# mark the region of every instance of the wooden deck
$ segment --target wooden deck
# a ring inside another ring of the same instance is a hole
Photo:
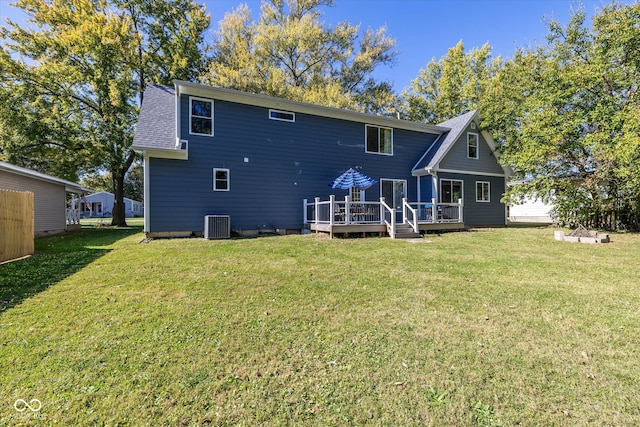
[[[347,195],[344,201],[337,201],[332,195],[329,201],[321,201],[318,197],[313,202],[303,201],[304,227],[312,231],[329,233],[332,237],[335,234],[358,234],[377,233],[395,238],[404,238],[417,237],[420,233],[430,231],[461,230],[465,228],[463,217],[463,210],[462,199],[457,203],[436,203],[435,199],[428,203],[410,203],[403,199],[401,212],[387,205],[382,197],[379,202],[352,202]]]
[[[312,223],[308,224],[310,231],[329,233],[330,235],[336,234],[357,234],[378,233],[381,235],[387,235],[388,232],[386,224],[343,224]],[[463,222],[448,222],[444,223],[422,223],[418,225],[419,232],[440,231],[462,230],[466,227]]]

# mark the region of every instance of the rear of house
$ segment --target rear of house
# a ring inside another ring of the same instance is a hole
[[[348,195],[353,199],[376,202],[383,196],[390,206],[400,210],[403,198],[418,202],[462,198],[470,225],[505,225],[505,206],[499,201],[504,190],[505,174],[482,135],[478,135],[477,148],[481,160],[461,168],[455,165],[457,142],[464,139],[462,151],[467,149],[465,129],[477,120],[475,113],[467,115],[458,127],[428,125],[185,82],[176,82],[174,87],[151,86],[146,90],[133,147],[143,155],[145,171],[145,231],[152,236],[202,235],[205,215],[229,215],[232,230],[240,233],[260,231],[299,232],[304,223],[303,199],[328,198],[332,194],[341,199]],[[351,166],[375,179],[377,184],[365,190],[333,190],[328,185]],[[447,148],[438,159],[439,169],[416,168],[430,148],[447,138]],[[478,202],[477,186],[482,194]]]

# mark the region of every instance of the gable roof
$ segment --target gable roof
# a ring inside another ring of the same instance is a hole
[[[0,171],[10,172],[11,173],[28,177],[42,181],[62,185],[65,187],[65,191],[78,194],[85,193],[92,193],[93,190],[86,188],[79,184],[39,172],[0,161]]]
[[[476,111],[472,111],[441,123],[437,126],[448,127],[450,130],[439,137],[429,148],[418,162],[412,169],[413,174],[435,169],[472,120],[479,116]]]

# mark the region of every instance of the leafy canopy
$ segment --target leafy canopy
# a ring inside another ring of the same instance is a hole
[[[640,229],[640,223],[640,67],[640,4],[624,5],[614,3],[605,7],[594,17],[592,28],[585,25],[585,12],[578,10],[565,27],[554,21],[549,24],[548,46],[519,51],[492,80],[483,102],[483,118],[501,144],[503,157],[527,183],[512,189],[513,194],[532,194],[545,197],[553,193],[558,218],[565,223],[607,228]]]
[[[208,84],[301,101],[375,113],[393,113],[396,101],[391,84],[387,82],[377,82],[371,75],[377,66],[392,64],[396,56],[395,41],[386,35],[385,29],[367,30],[360,37],[359,26],[343,22],[331,29],[321,21],[321,7],[331,6],[334,0],[271,0],[262,2],[260,18],[256,23],[252,18],[249,8],[245,5],[226,15],[220,24],[211,48],[212,57],[201,79]]]
[[[203,9],[191,0],[19,0],[14,4],[25,11],[28,17],[27,25],[10,22],[0,29],[0,35],[4,40],[0,53],[0,68],[3,77],[0,82],[0,155],[8,161],[74,180],[82,173],[102,168],[111,174],[116,203],[114,207],[114,224],[125,224],[123,199],[124,177],[136,157],[131,147],[139,105],[146,83],[170,84],[173,79],[192,79],[203,64],[201,45],[204,31],[208,28],[209,18]]]
[[[501,64],[501,58],[491,59],[491,45],[485,44],[480,48],[465,52],[463,41],[459,41],[445,56],[438,60],[433,59],[421,70],[408,89],[402,95],[405,113],[410,120],[431,123],[438,123],[479,108],[481,100],[485,92],[490,79],[497,71]]]

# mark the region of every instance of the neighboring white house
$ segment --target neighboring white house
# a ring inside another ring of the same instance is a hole
[[[526,197],[522,202],[514,203],[513,202],[509,204],[509,213],[508,220],[512,222],[546,223],[552,223],[553,221],[550,212],[554,206],[541,200],[530,197]]]
[[[60,233],[68,230],[80,228],[78,212],[73,209],[68,209],[66,205],[67,192],[78,196],[94,191],[83,187],[79,184],[0,161],[0,189],[4,189],[16,191],[28,191],[34,193],[34,233],[36,237]]]
[[[115,197],[113,193],[105,192],[99,192],[80,198],[72,199],[72,206],[79,208],[81,217],[110,217],[112,214]],[[143,203],[124,197],[125,212],[125,216],[130,217],[143,216]]]

